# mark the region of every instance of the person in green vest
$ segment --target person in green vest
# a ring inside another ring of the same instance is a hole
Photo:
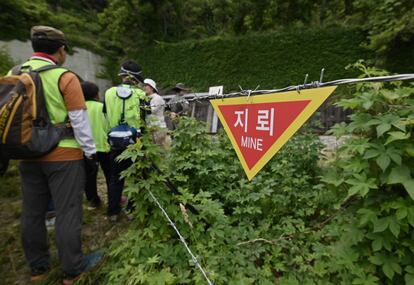
[[[107,187],[109,190],[110,162],[109,155],[110,147],[107,140],[107,134],[109,130],[107,120],[103,112],[103,103],[99,101],[99,87],[95,84],[88,81],[81,82],[81,84],[84,97],[86,102],[88,117],[91,125],[93,137],[96,145],[97,155],[97,160],[104,174]],[[101,206],[101,200],[97,191],[97,178],[98,168],[90,167],[86,163],[86,179],[85,194],[92,210]]]
[[[94,143],[79,79],[74,73],[61,66],[66,61],[66,50],[68,45],[63,32],[52,27],[44,26],[34,26],[31,30],[31,41],[34,52],[28,61],[20,65],[18,71],[23,72],[33,70],[49,65],[56,65],[61,67],[45,71],[40,74],[46,107],[50,119],[53,124],[57,124],[65,122],[69,119],[73,132],[73,136],[62,139],[54,150],[39,158],[21,161],[19,166],[23,202],[21,220],[21,229],[22,243],[26,258],[31,269],[31,281],[38,281],[45,278],[50,269],[50,256],[48,244],[48,235],[44,218],[51,199],[56,209],[56,221],[55,226],[56,242],[61,269],[63,273],[63,284],[70,285],[83,273],[96,266],[102,259],[102,252],[98,251],[86,256],[82,255],[81,242],[82,210],[82,195],[85,185],[85,164],[96,165],[96,148]]]
[[[145,111],[141,111],[141,106],[146,100],[146,95],[138,86],[143,83],[142,71],[140,66],[134,60],[127,60],[122,64],[118,75],[121,77],[122,85],[112,87],[105,92],[104,101],[104,112],[108,120],[110,130],[122,124],[126,124],[130,127],[134,128],[137,132],[141,132],[143,127],[142,121],[145,115]],[[131,166],[132,160],[127,160],[117,161],[116,158],[122,153],[124,149],[116,149],[111,145],[110,158],[110,173],[111,171],[108,193],[108,205],[107,214],[110,221],[115,222],[118,220],[121,212],[121,198],[124,185],[124,180],[120,175],[121,172]],[[131,201],[128,207],[131,208]]]

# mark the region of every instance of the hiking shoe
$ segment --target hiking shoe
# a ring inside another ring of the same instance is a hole
[[[96,268],[103,260],[104,253],[102,252],[104,251],[97,251],[93,252],[83,257],[81,268],[82,268],[80,273],[74,274],[64,274],[63,283],[65,285],[70,285],[74,284],[75,281],[80,278],[83,273],[89,272]]]
[[[50,269],[50,267],[48,266],[43,266],[39,267],[35,267],[31,268],[31,276],[30,280],[33,282],[39,281],[43,281],[47,275]]]
[[[107,217],[108,221],[112,223],[116,223],[117,222],[119,217],[117,216],[119,215],[111,215]]]
[[[56,217],[51,217],[53,218],[47,218],[45,221],[45,223],[47,230],[53,230],[55,225]]]
[[[89,205],[87,208],[89,210],[93,210],[97,209],[101,207],[101,201],[99,200],[93,200],[95,201],[91,201],[90,200]]]
[[[120,204],[122,208],[123,207],[127,206],[128,202],[128,197],[123,195],[122,195],[120,200]]]
[[[134,217],[132,213],[127,211],[121,211],[121,212],[118,216],[118,221],[125,222],[130,222],[134,220]]]

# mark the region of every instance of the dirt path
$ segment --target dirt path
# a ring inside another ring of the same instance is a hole
[[[15,285],[29,285],[30,271],[26,263],[20,240],[20,225],[21,203],[19,187],[19,181],[16,169],[12,169],[8,174],[7,182],[3,178],[0,182],[3,188],[7,187],[7,194],[0,196],[0,272],[1,276],[0,280],[0,284]],[[127,229],[127,224],[112,224],[107,221],[105,217],[106,206],[99,209],[95,210],[88,210],[86,200],[84,206],[84,215],[82,231],[83,251],[86,253],[98,249],[104,249],[117,237]],[[46,285],[61,284],[60,271],[57,259],[57,253],[54,238],[54,229],[49,230],[49,238],[52,269],[47,279],[41,284]],[[98,182],[98,187],[100,195],[103,199],[106,205],[106,190],[105,182],[101,174],[99,175]]]

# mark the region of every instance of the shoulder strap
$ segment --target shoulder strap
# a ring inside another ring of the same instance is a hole
[[[22,65],[18,65],[14,66],[11,70],[11,74],[14,75],[19,75],[21,72]]]
[[[121,97],[122,101],[122,111],[121,116],[120,123],[126,123],[125,120],[125,103],[126,99],[122,98]]]
[[[38,72],[38,73],[50,70],[59,68],[63,68],[61,66],[55,65],[49,64],[51,65],[46,65],[42,67],[35,69],[32,71]]]
[[[121,85],[117,87],[116,92],[116,96],[122,100],[122,111],[120,120],[120,124],[126,123],[125,120],[125,101],[129,98],[131,97],[133,92],[131,88],[126,88]]]

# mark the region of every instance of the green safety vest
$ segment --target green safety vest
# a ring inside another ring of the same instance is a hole
[[[128,125],[137,129],[141,126],[140,109],[140,100],[146,100],[145,92],[140,89],[130,85],[122,84],[121,86],[132,89],[132,94],[129,98],[125,99],[125,120]],[[105,106],[110,129],[117,126],[121,123],[121,116],[123,108],[123,100],[117,96],[117,87],[112,87],[105,92]]]
[[[65,122],[68,118],[68,112],[66,108],[62,93],[59,88],[59,83],[60,77],[65,73],[69,71],[64,68],[57,68],[40,73],[40,76],[42,83],[46,106],[52,124],[56,124]],[[31,66],[34,70],[50,64],[52,63],[39,59],[32,59],[21,65],[23,71],[25,66]],[[66,138],[59,141],[58,147],[71,148],[80,148],[80,146],[74,138]]]
[[[103,103],[96,101],[86,101],[87,111],[89,120],[91,125],[92,131],[93,136],[97,151],[100,152],[110,152],[110,147],[107,141],[107,134],[109,130],[108,123],[106,118],[103,112]]]

